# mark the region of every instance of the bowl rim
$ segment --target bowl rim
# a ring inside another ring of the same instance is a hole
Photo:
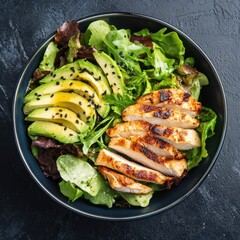
[[[52,32],[50,36],[43,41],[24,67],[16,85],[12,108],[14,137],[17,148],[20,156],[26,168],[30,175],[41,189],[47,193],[47,195],[64,207],[74,212],[82,215],[88,217],[98,220],[111,221],[126,221],[143,219],[152,216],[156,215],[165,211],[179,204],[193,193],[203,182],[215,164],[224,142],[225,137],[227,129],[228,115],[227,103],[223,85],[219,76],[213,64],[209,58],[197,43],[181,30],[177,28],[171,24],[164,21],[158,18],[146,15],[133,12],[104,12],[101,13],[90,15],[83,17],[77,20],[78,22],[92,20],[90,19],[118,16],[125,17],[137,17],[142,18],[159,23],[168,27],[174,31],[181,34],[185,38],[202,54],[208,63],[211,67],[216,78],[219,84],[224,105],[223,124],[222,135],[217,149],[211,162],[209,166],[202,176],[194,186],[185,194],[175,201],[168,205],[159,209],[136,216],[126,217],[114,217],[102,216],[95,214],[88,213],[82,210],[77,209],[67,204],[59,199],[47,189],[43,185],[30,168],[25,157],[20,145],[19,138],[17,131],[16,112],[16,106],[17,98],[20,86],[23,80],[24,75],[28,68],[32,63],[38,53],[47,42],[51,40],[55,33],[56,32]]]

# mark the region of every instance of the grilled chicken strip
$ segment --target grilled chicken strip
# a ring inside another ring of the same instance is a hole
[[[151,93],[141,97],[137,100],[138,103],[148,105],[153,105],[161,107],[165,106],[166,107],[170,107],[187,113],[191,115],[196,116],[199,112],[202,106],[202,104],[189,94],[179,89],[164,89],[152,92]]]
[[[108,146],[113,149],[121,153],[126,155],[136,161],[147,167],[151,168],[158,171],[167,176],[180,177],[184,171],[187,167],[186,160],[184,159],[178,160],[164,156],[159,156],[142,145],[138,142],[135,142],[130,140],[126,138],[119,137],[117,138],[111,138],[111,139]]]
[[[150,132],[150,128],[153,126],[149,123],[144,121],[134,121],[132,122],[124,122],[117,124],[111,128],[110,128],[105,132],[111,137],[122,137],[139,136],[143,136]]]
[[[139,136],[143,136],[147,134],[153,134],[157,137],[169,143],[177,149],[182,150],[188,150],[197,147],[201,147],[201,141],[196,131],[191,129],[186,129],[156,125],[152,125],[146,122],[142,121],[134,121],[132,122],[126,122],[120,123],[111,128],[107,130],[107,134],[111,137],[122,137]]]
[[[182,159],[186,156],[183,154],[175,148],[170,144],[165,141],[161,140],[160,138],[156,137],[152,134],[146,134],[148,135],[140,136],[133,136],[127,137],[127,139],[133,142],[137,142],[148,149],[156,154],[156,155],[161,156],[171,157],[177,159]]]
[[[146,105],[137,103],[126,108],[122,113],[122,119],[125,121],[134,121],[139,120],[146,121],[152,124],[162,125],[167,126],[171,126],[183,128],[195,128],[199,125],[199,121],[194,117],[184,112],[169,108],[162,107],[158,107],[151,105]]]
[[[131,161],[125,159],[125,158],[105,149],[101,149],[96,160],[95,164],[98,165],[107,167],[117,171],[133,179],[141,181],[150,182],[158,184],[163,184],[169,181],[173,180],[173,178],[171,177],[166,176],[157,171],[144,167]]]
[[[174,146],[176,148],[180,150],[187,150],[201,146],[201,141],[196,131],[192,129],[185,129],[173,127],[168,127],[157,125],[151,127],[151,131],[155,136],[160,138]]]
[[[153,189],[132,179],[113,170],[102,166],[98,166],[98,170],[106,180],[108,180],[110,187],[115,190],[121,192],[139,194],[146,194],[152,191]]]

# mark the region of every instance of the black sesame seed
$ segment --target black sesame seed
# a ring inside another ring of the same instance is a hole
[[[48,108],[45,108],[45,111],[48,111]]]
[[[64,116],[66,119],[68,115],[66,114]]]
[[[50,64],[46,63],[44,64],[47,66]]]
[[[75,68],[73,67],[70,68],[72,72],[75,72]]]
[[[106,69],[107,65],[107,64],[105,64],[104,66]]]
[[[67,129],[67,127],[64,127],[64,131],[68,130]]]
[[[59,112],[62,112],[64,110],[60,109],[59,108]]]
[[[84,110],[83,112],[84,116],[86,113]]]
[[[69,136],[73,136],[72,132],[71,134],[70,132]]]
[[[40,100],[39,96],[38,98],[37,96],[36,100]]]
[[[116,86],[118,84],[114,83],[113,85]]]
[[[104,95],[106,94],[106,90],[101,94]]]
[[[38,93],[36,93],[33,95],[38,96]]]
[[[56,85],[59,85],[61,83],[58,81],[57,80]]]
[[[80,118],[80,114],[77,114],[77,117]]]
[[[56,74],[53,74],[53,78],[57,77],[56,76]]]
[[[90,107],[91,105],[92,104],[88,104],[87,107]]]
[[[120,79],[121,79],[121,76],[118,75],[117,77]]]
[[[82,104],[82,102],[80,100],[79,103],[80,107]]]
[[[73,82],[70,82],[69,86],[72,86],[73,84]]]
[[[54,95],[55,94],[51,94],[50,98],[51,96],[51,99]]]
[[[86,90],[83,92],[88,93],[88,90]]]
[[[58,111],[55,115],[59,115]]]
[[[79,124],[79,120],[74,121],[78,124]]]
[[[72,75],[74,74],[70,74],[70,77],[74,76]]]
[[[63,114],[60,114],[61,119],[63,116]]]
[[[104,74],[107,76],[108,76],[108,73]]]
[[[111,64],[111,68],[114,68],[113,64],[112,66]]]
[[[115,75],[115,72],[113,70],[112,74]]]

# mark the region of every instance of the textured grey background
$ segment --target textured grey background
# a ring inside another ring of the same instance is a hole
[[[0,7],[0,124],[0,135],[1,139],[0,150],[1,157],[0,178],[0,239],[104,239],[149,239],[240,239],[240,161],[239,157],[240,149],[240,80],[239,76],[240,66],[240,31],[240,4],[238,0],[201,0],[197,1],[183,0],[171,0],[167,1],[151,0],[135,1],[131,0],[93,1],[78,1],[68,0],[40,1],[1,0]],[[179,28],[199,44],[208,55],[214,64],[222,80],[226,92],[229,109],[229,124],[227,134],[223,148],[216,164],[208,177],[200,187],[192,195],[179,205],[164,213],[144,220],[129,222],[103,222],[86,218],[75,214],[58,205],[43,192],[33,181],[23,165],[15,146],[13,137],[11,116],[12,106],[12,99],[19,76],[27,62],[44,40],[51,33],[65,20],[77,19],[93,14],[113,11],[121,11],[141,13],[159,18]]]

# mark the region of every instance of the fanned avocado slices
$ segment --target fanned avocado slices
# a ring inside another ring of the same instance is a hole
[[[66,108],[55,107],[51,107],[49,108],[39,108],[32,111],[25,119],[27,121],[45,121],[57,123],[65,127],[69,128],[78,133],[85,132],[89,129],[88,125],[79,118],[76,113]]]
[[[57,92],[56,93],[39,96],[25,104],[24,108],[23,109],[24,113],[27,115],[32,111],[35,109],[39,108],[60,107],[68,108],[77,114],[81,120],[85,122],[90,128],[91,129],[94,127],[96,119],[96,113],[93,105],[87,100],[83,97],[75,93]]]
[[[47,94],[52,94],[58,92],[73,92],[78,94],[85,98],[94,104],[97,110],[101,117],[106,117],[109,111],[109,107],[103,100],[101,94],[99,99],[98,95],[93,87],[79,80],[65,80],[57,79],[41,85],[34,89],[28,94],[25,96],[24,101],[26,103],[32,100],[37,97]]]

